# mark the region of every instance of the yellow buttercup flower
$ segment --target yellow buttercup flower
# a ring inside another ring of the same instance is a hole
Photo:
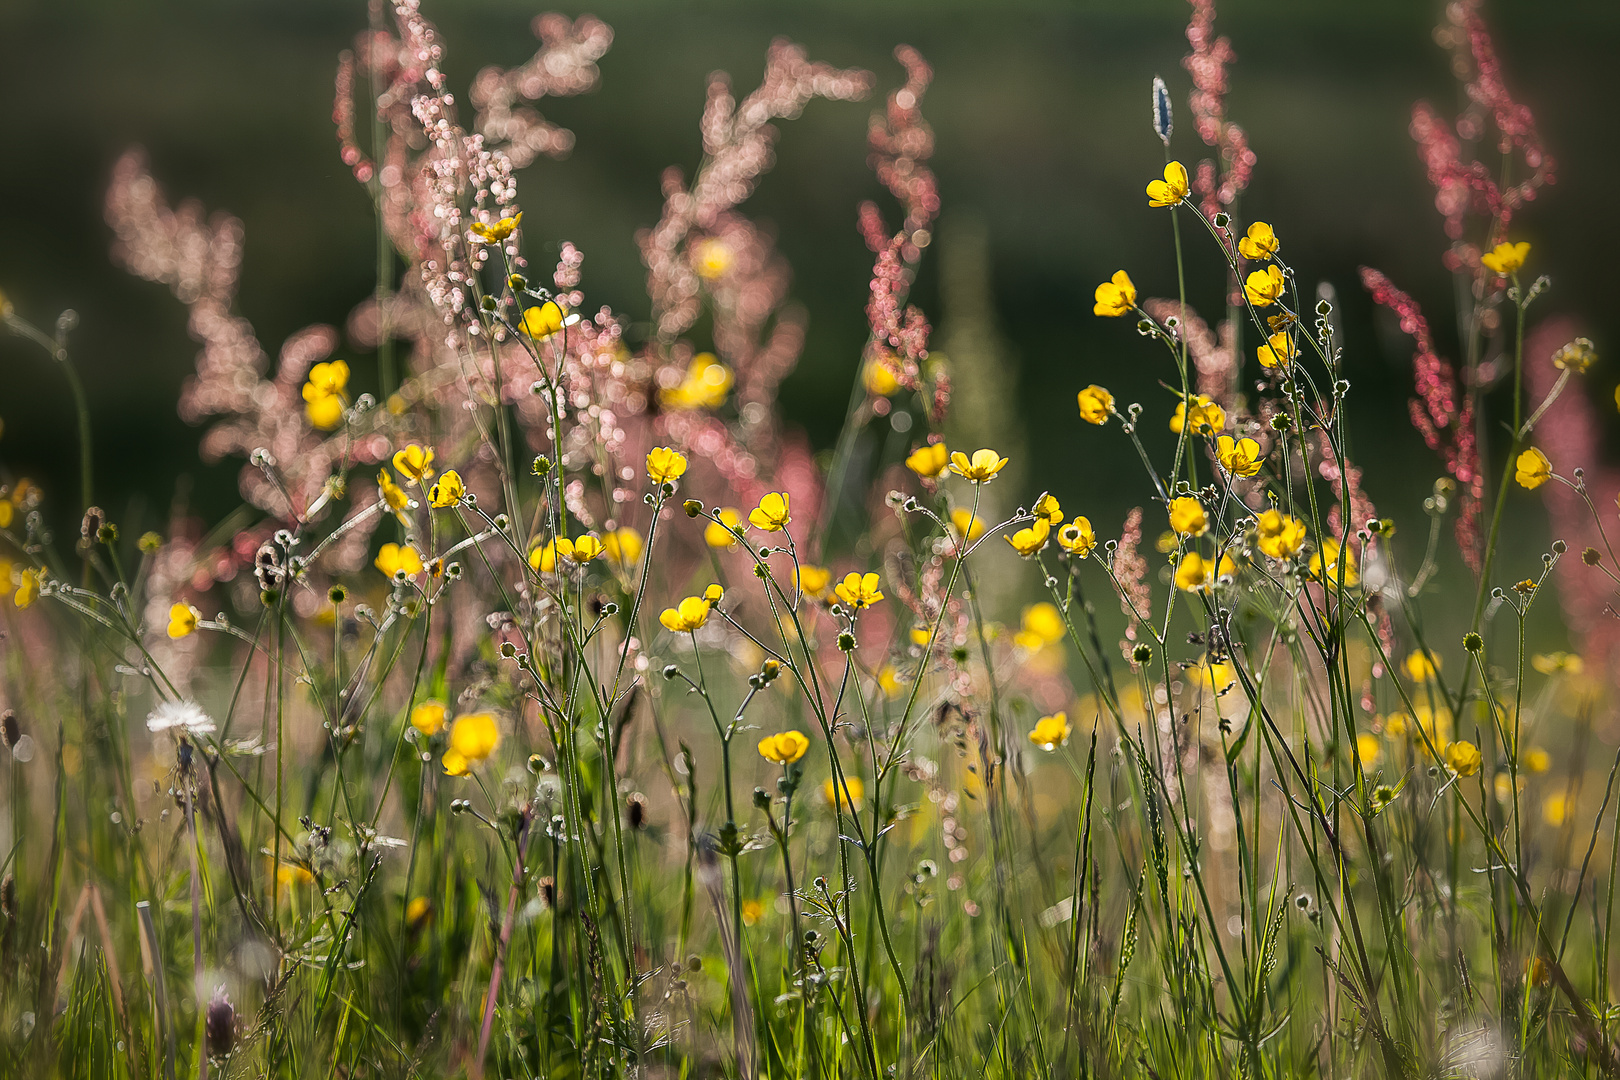
[[[1257,441],[1247,437],[1238,439],[1223,434],[1216,439],[1216,452],[1218,460],[1227,471],[1234,476],[1248,478],[1257,475],[1263,467],[1264,459]]]
[[[410,578],[422,572],[424,566],[420,554],[413,546],[388,543],[382,546],[373,564],[391,580],[402,570]]]
[[[1452,743],[1446,748],[1444,756],[1447,767],[1460,777],[1469,777],[1478,772],[1482,763],[1482,755],[1478,748],[1470,742],[1464,740]]]
[[[391,512],[397,516],[403,518],[404,512],[409,505],[409,499],[406,493],[394,482],[390,473],[385,469],[380,471],[377,478],[380,497],[386,504]]]
[[[725,590],[719,583],[712,583],[704,590],[703,599],[712,607],[716,604],[723,598]]]
[[[660,616],[660,622],[667,629],[673,632],[692,632],[705,625],[709,616],[711,605],[704,598],[693,596],[682,599],[676,607],[665,609]]]
[[[555,544],[548,540],[545,544],[536,546],[531,550],[528,561],[531,568],[538,572],[545,573],[551,573],[555,571],[557,554]]]
[[[447,707],[444,702],[430,699],[420,703],[412,709],[409,719],[410,724],[425,737],[432,737],[445,727],[447,715]]]
[[[1342,548],[1337,538],[1327,537],[1322,540],[1321,550],[1312,554],[1309,565],[1309,576],[1314,580],[1323,580],[1330,585],[1337,586],[1342,572],[1344,587],[1355,587],[1359,582],[1358,561],[1355,551],[1347,547]],[[1326,569],[1325,580],[1323,573],[1324,565]]]
[[[1414,651],[1407,656],[1403,663],[1403,667],[1409,679],[1418,683],[1424,683],[1432,680],[1440,667],[1440,658],[1436,656],[1432,658],[1421,651]]]
[[[758,744],[759,753],[767,760],[777,764],[786,765],[796,762],[804,756],[810,745],[809,739],[803,734],[795,729],[764,737]]]
[[[800,592],[814,598],[819,598],[824,594],[831,581],[831,572],[823,567],[802,563],[795,572],[795,583]]]
[[[1049,602],[1039,602],[1025,608],[1022,614],[1020,636],[1027,635],[1036,647],[1053,644],[1063,639],[1067,632],[1062,614],[1056,606]]]
[[[856,610],[870,606],[885,598],[880,589],[880,582],[878,573],[861,574],[852,572],[846,576],[835,588],[835,593],[843,603]]]
[[[914,626],[910,632],[910,638],[914,645],[921,647],[928,645],[931,638],[931,632],[929,627],[925,626]]]
[[[1036,501],[1032,510],[1035,515],[1046,519],[1049,525],[1060,525],[1063,520],[1063,514],[1059,503],[1055,496],[1044,492]]]
[[[1255,307],[1266,307],[1278,301],[1285,294],[1285,280],[1281,270],[1273,263],[1263,271],[1259,270],[1250,273],[1245,280],[1245,294],[1249,303]]]
[[[704,541],[710,548],[725,549],[734,546],[738,541],[734,531],[742,522],[739,510],[727,507],[718,509],[714,514],[719,520],[711,520],[704,529]]]
[[[1094,425],[1104,425],[1114,410],[1114,398],[1108,390],[1095,383],[1078,392],[1077,396],[1080,415],[1083,420]]]
[[[171,606],[167,631],[169,638],[178,639],[188,636],[196,630],[202,613],[190,604],[176,603]]]
[[[319,363],[313,366],[302,389],[302,396],[306,403],[306,414],[312,425],[321,430],[329,430],[341,423],[347,402],[344,393],[350,374],[348,366],[343,360]]]
[[[1186,426],[1193,435],[1216,435],[1224,429],[1226,422],[1226,415],[1223,408],[1217,404],[1206,394],[1193,395],[1190,410],[1186,400],[1179,401],[1169,424],[1170,430],[1179,435]]]
[[[1036,554],[1046,546],[1050,532],[1050,525],[1047,519],[1043,517],[1037,519],[1032,526],[1020,529],[1011,535],[1004,538],[1019,555],[1027,558]]]
[[[1067,741],[1071,730],[1065,712],[1061,712],[1040,718],[1029,734],[1031,741],[1043,751],[1052,752]]]
[[[1381,745],[1379,740],[1376,736],[1369,733],[1362,733],[1357,736],[1356,743],[1357,756],[1363,767],[1370,767],[1378,762],[1382,755]]]
[[[937,442],[918,447],[905,460],[905,466],[922,478],[937,478],[944,475],[948,468],[950,460],[950,454],[945,443]]]
[[[950,520],[953,533],[959,539],[969,543],[976,541],[985,531],[985,522],[966,507],[957,507],[950,512]]]
[[[846,776],[842,791],[838,791],[833,779],[824,780],[822,791],[825,802],[829,807],[833,807],[836,799],[838,809],[847,811],[860,808],[864,797],[864,784],[859,776]]]
[[[1492,252],[1481,255],[1480,260],[1483,265],[1497,275],[1503,277],[1512,275],[1524,266],[1531,248],[1528,242],[1509,243],[1505,242],[1496,246]]]
[[[498,243],[507,239],[519,225],[522,215],[521,211],[510,217],[501,219],[493,223],[473,222],[469,227],[470,238],[475,242],[490,243]]]
[[[305,409],[307,418],[312,426],[319,430],[330,430],[336,428],[342,422],[346,406],[344,399],[337,396],[325,396],[308,400]]]
[[[1183,496],[1172,499],[1168,506],[1168,518],[1171,528],[1181,537],[1194,537],[1203,535],[1208,529],[1208,520],[1205,510],[1197,498],[1190,496]]]
[[[714,409],[723,404],[735,380],[732,370],[718,361],[714,354],[705,352],[694,356],[681,382],[676,386],[660,390],[660,404],[671,410]]]
[[[1551,762],[1550,754],[1546,750],[1538,748],[1533,748],[1524,755],[1524,763],[1529,772],[1538,774],[1545,772],[1550,768]]]
[[[441,761],[448,775],[464,775],[472,767],[488,759],[498,746],[500,739],[499,729],[494,715],[485,711],[457,717],[450,726],[449,747]]]
[[[749,515],[750,525],[765,531],[780,531],[791,522],[789,510],[789,495],[785,492],[770,492],[761,497],[759,504]]]
[[[459,505],[466,494],[466,488],[458,472],[454,470],[446,470],[429,491],[429,498],[431,506],[436,509],[451,508]]]
[[[863,385],[868,392],[877,397],[887,397],[897,392],[900,388],[900,382],[891,363],[887,358],[879,356],[869,360],[863,370]]]
[[[578,565],[583,565],[599,557],[603,551],[603,544],[600,538],[594,534],[589,533],[573,539],[558,537],[553,543],[558,555],[570,559]]]
[[[1177,587],[1187,592],[1208,592],[1219,577],[1235,575],[1236,566],[1229,556],[1223,554],[1218,563],[1195,552],[1190,552],[1179,562],[1174,575],[1174,581]]]
[[[1094,549],[1097,542],[1093,527],[1086,516],[1077,516],[1073,521],[1059,529],[1058,536],[1059,545],[1066,551],[1082,559],[1087,557]]]
[[[646,461],[648,478],[656,485],[672,482],[682,476],[687,470],[687,460],[684,455],[668,447],[656,447],[648,453]]]
[[[1117,317],[1126,315],[1132,311],[1136,304],[1137,290],[1125,270],[1118,270],[1110,280],[1097,286],[1094,293],[1094,314],[1106,317]]]
[[[8,528],[11,526],[14,514],[14,506],[8,499],[0,499],[0,528]]]
[[[975,483],[989,482],[1009,463],[1007,458],[999,456],[993,449],[979,449],[974,452],[971,458],[959,451],[951,454],[951,471]]]
[[[1189,176],[1184,166],[1178,161],[1172,161],[1165,166],[1162,180],[1152,180],[1146,187],[1150,207],[1169,207],[1179,205],[1190,192]]]
[[[566,323],[565,314],[560,306],[553,301],[547,301],[541,305],[525,310],[520,324],[525,333],[532,339],[537,341],[542,340],[560,331]]]
[[[644,540],[641,534],[635,529],[626,526],[606,534],[602,539],[603,553],[609,562],[622,567],[631,566],[639,562],[644,548]]]
[[[1269,508],[1256,518],[1257,545],[1264,555],[1281,560],[1292,558],[1303,546],[1307,536],[1307,530],[1304,521],[1285,514],[1274,508]]]
[[[1247,235],[1238,242],[1239,253],[1246,259],[1257,262],[1272,258],[1276,255],[1280,246],[1273,229],[1268,223],[1258,221],[1251,224],[1247,231]]]
[[[411,481],[421,482],[432,478],[434,473],[431,467],[435,457],[433,449],[412,442],[392,456],[393,466],[402,476]]]
[[[1550,461],[1543,452],[1533,447],[1521,452],[1516,461],[1515,481],[1525,488],[1533,490],[1543,484],[1552,477],[1553,473]]]
[[[904,692],[906,684],[901,678],[896,668],[890,664],[884,664],[877,673],[876,681],[886,698],[893,699],[898,697]]]
[[[1283,365],[1297,357],[1298,353],[1294,343],[1286,331],[1280,331],[1269,336],[1268,342],[1257,347],[1257,359],[1261,366],[1267,369]]]

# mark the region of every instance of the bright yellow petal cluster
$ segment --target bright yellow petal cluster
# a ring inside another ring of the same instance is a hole
[[[1483,265],[1497,275],[1503,277],[1509,276],[1515,273],[1525,265],[1532,245],[1527,242],[1510,243],[1504,242],[1496,246],[1492,252],[1481,255],[1480,260]]]
[[[685,456],[669,447],[656,447],[649,452],[646,459],[648,477],[656,485],[673,482],[679,478],[686,472],[688,463]]]
[[[859,776],[846,776],[842,792],[838,791],[833,779],[824,780],[822,791],[825,802],[829,807],[833,807],[836,799],[838,809],[846,811],[860,808],[864,797],[864,784]]]
[[[1058,536],[1059,545],[1066,551],[1082,559],[1087,557],[1095,548],[1097,543],[1095,533],[1089,519],[1084,516],[1077,516],[1073,521],[1059,529]]]
[[[1460,777],[1471,777],[1478,772],[1482,763],[1482,756],[1480,750],[1470,742],[1463,740],[1450,744],[1445,751],[1445,759],[1447,767]]]
[[[1065,712],[1061,712],[1040,718],[1029,734],[1031,741],[1043,751],[1052,752],[1067,741],[1071,730]]]
[[[891,360],[883,356],[877,356],[869,360],[863,369],[862,378],[865,389],[875,397],[888,397],[897,392],[901,385]]]
[[[388,577],[392,579],[402,570],[409,578],[422,572],[424,565],[420,554],[413,546],[388,543],[382,546],[373,564]]]
[[[679,385],[661,390],[659,396],[660,404],[670,410],[714,409],[723,404],[736,379],[730,368],[719,362],[714,354],[705,352],[695,355]]]
[[[929,479],[941,477],[947,471],[950,461],[950,453],[945,443],[937,442],[920,446],[909,455],[905,461],[905,465],[920,477]]]
[[[1544,453],[1533,446],[1521,453],[1516,460],[1515,481],[1525,488],[1533,490],[1546,482],[1554,475],[1550,461]]]
[[[622,567],[631,566],[639,562],[645,545],[642,535],[636,530],[627,525],[607,534],[602,538],[603,552],[609,562]]]
[[[859,609],[870,606],[885,598],[881,591],[878,573],[861,574],[852,572],[846,576],[834,589],[840,601],[852,608]]]
[[[500,738],[498,725],[492,713],[480,712],[457,717],[450,726],[449,746],[441,760],[446,773],[455,776],[464,775],[474,766],[488,759],[498,746]]]
[[[507,239],[521,222],[522,212],[520,211],[511,217],[501,219],[492,223],[474,222],[469,226],[469,238],[475,242],[488,243],[498,243]]]
[[[1237,477],[1250,478],[1258,474],[1263,467],[1264,459],[1261,449],[1257,441],[1248,437],[1237,439],[1223,434],[1216,439],[1216,455],[1222,466],[1232,475]]]
[[[1307,535],[1307,530],[1303,521],[1285,514],[1274,508],[1269,508],[1256,518],[1257,545],[1263,554],[1275,559],[1284,560],[1296,556],[1303,546]]]
[[[711,520],[705,528],[704,539],[708,547],[718,549],[725,549],[733,546],[739,541],[734,531],[741,523],[742,519],[739,511],[734,508],[719,508],[715,513],[716,520]]]
[[[196,629],[202,614],[195,607],[184,603],[174,603],[169,611],[168,638],[179,639],[191,635]]]
[[[1084,421],[1096,425],[1104,425],[1114,410],[1114,399],[1112,394],[1101,386],[1093,384],[1078,392],[1078,404],[1081,417]]]
[[[1190,433],[1196,435],[1216,435],[1224,429],[1226,422],[1226,415],[1223,408],[1206,395],[1200,394],[1193,397],[1190,410],[1185,400],[1179,402],[1169,424],[1170,430],[1179,435],[1190,422]]]
[[[467,493],[463,480],[456,470],[446,470],[429,491],[429,498],[431,506],[436,509],[452,508],[459,505]]]
[[[973,544],[985,532],[985,522],[966,507],[957,507],[950,512],[950,521],[953,534],[960,540]]]
[[[1110,280],[1097,286],[1094,293],[1094,314],[1105,317],[1119,317],[1130,313],[1135,307],[1138,292],[1125,270],[1118,270]]]
[[[809,564],[801,564],[795,572],[795,583],[800,592],[813,598],[820,598],[825,592],[831,582],[831,572],[825,568]]]
[[[809,739],[803,734],[795,730],[791,730],[767,736],[759,742],[758,747],[761,756],[767,760],[777,764],[786,765],[796,762],[803,757],[810,745]]]
[[[447,707],[444,702],[430,699],[420,703],[412,709],[409,719],[410,724],[425,737],[432,737],[445,727],[447,715]]]
[[[1257,359],[1261,366],[1268,369],[1286,364],[1298,355],[1296,347],[1286,331],[1280,331],[1271,335],[1268,342],[1257,347]]]
[[[422,482],[432,478],[435,473],[431,467],[435,456],[433,449],[412,442],[394,454],[392,461],[395,469],[408,480]]]
[[[1014,636],[1015,644],[1029,651],[1033,652],[1062,640],[1067,631],[1062,614],[1055,605],[1049,602],[1041,602],[1025,608],[1022,614],[1020,630]]]
[[[323,430],[335,428],[341,422],[347,402],[345,391],[350,373],[347,363],[340,360],[315,364],[311,369],[301,394],[306,404],[306,415],[314,427]]]
[[[750,525],[765,531],[780,531],[791,522],[789,510],[789,495],[785,492],[771,492],[763,495],[757,507],[748,513]]]
[[[1028,558],[1038,553],[1047,545],[1051,527],[1049,522],[1045,517],[1038,518],[1031,526],[1019,529],[1011,535],[1004,538],[1020,556]]]
[[[1252,271],[1246,278],[1244,287],[1247,300],[1254,307],[1266,307],[1278,301],[1285,294],[1285,278],[1280,269],[1274,264],[1263,270]]]
[[[531,550],[528,561],[531,568],[540,573],[551,573],[555,571],[556,563],[556,549],[553,541],[548,541],[544,544],[536,546]]]
[[[1208,518],[1202,505],[1195,496],[1182,496],[1171,500],[1168,506],[1168,518],[1171,528],[1181,537],[1194,537],[1203,535],[1208,529]]]
[[[1055,526],[1061,524],[1064,516],[1057,498],[1048,492],[1038,497],[1032,509],[1033,513],[1038,517],[1045,518],[1048,524]]]
[[[44,571],[30,568],[23,570],[19,576],[18,586],[13,597],[13,603],[19,609],[25,609],[32,605],[37,598],[44,578]]]
[[[1374,735],[1369,733],[1362,733],[1357,736],[1356,743],[1357,757],[1363,767],[1368,768],[1376,764],[1382,755],[1380,740]]]
[[[1219,577],[1235,575],[1237,567],[1228,555],[1222,555],[1218,563],[1195,552],[1190,552],[1178,563],[1174,576],[1176,587],[1189,592],[1208,592]]]
[[[1413,682],[1422,683],[1430,681],[1434,678],[1440,666],[1440,660],[1439,656],[1431,657],[1421,651],[1414,651],[1405,658],[1403,665],[1406,674]]]
[[[702,597],[691,596],[681,600],[676,607],[665,609],[660,616],[660,622],[666,629],[677,633],[694,631],[705,625],[709,616],[711,603]]]
[[[1256,221],[1249,226],[1246,236],[1238,241],[1238,252],[1246,259],[1257,262],[1275,257],[1280,246],[1273,229],[1268,223]]]
[[[405,492],[396,484],[388,470],[384,469],[379,471],[377,479],[380,498],[385,502],[391,513],[403,518],[404,511],[409,507],[409,499]]]
[[[1324,580],[1322,568],[1326,567],[1325,582],[1330,585],[1338,586],[1341,570],[1345,587],[1355,587],[1359,582],[1358,561],[1355,552],[1348,548],[1342,548],[1337,538],[1328,537],[1322,541],[1321,550],[1312,554],[1309,566],[1309,576],[1314,580]]]
[[[553,301],[547,301],[541,305],[524,311],[520,326],[530,338],[536,341],[542,340],[560,331],[567,321],[563,309]]]
[[[1172,161],[1165,166],[1162,180],[1152,180],[1146,187],[1150,207],[1169,207],[1179,205],[1190,194],[1190,184],[1187,169],[1178,161]]]
[[[578,565],[583,565],[601,556],[605,547],[600,538],[591,532],[572,539],[559,537],[554,540],[553,544],[556,554],[570,559]]]
[[[980,449],[975,451],[971,457],[959,451],[951,454],[950,461],[950,471],[975,483],[989,482],[1009,463],[1007,458],[999,456],[993,449]]]

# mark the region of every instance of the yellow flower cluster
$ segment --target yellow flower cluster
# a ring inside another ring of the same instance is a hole
[[[321,430],[332,430],[341,424],[347,404],[346,388],[350,374],[348,366],[343,360],[314,364],[302,389],[306,415],[312,426]]]
[[[705,352],[694,356],[680,384],[660,390],[659,403],[667,409],[675,410],[714,409],[723,404],[735,380],[732,370],[718,361],[714,354]]]

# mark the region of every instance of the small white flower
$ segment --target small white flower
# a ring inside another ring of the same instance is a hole
[[[177,731],[186,734],[199,735],[213,733],[217,727],[196,703],[188,701],[163,701],[148,715],[147,726],[151,732]]]

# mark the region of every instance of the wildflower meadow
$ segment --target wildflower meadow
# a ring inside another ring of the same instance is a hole
[[[162,189],[136,149],[105,178],[110,253],[195,340],[195,365],[176,404],[207,460],[239,467],[240,508],[219,519],[120,520],[97,477],[74,315],[0,297],[7,362],[48,369],[80,418],[53,446],[77,482],[49,484],[0,468],[0,1077],[552,1078],[1597,1077],[1620,1072],[1613,917],[1620,858],[1615,527],[1620,474],[1601,446],[1614,377],[1568,316],[1545,317],[1549,234],[1524,235],[1520,212],[1557,192],[1554,158],[1497,54],[1480,0],[1436,8],[1459,102],[1409,113],[1455,293],[1426,312],[1395,276],[1367,266],[1359,282],[1399,334],[1401,367],[1373,377],[1309,251],[1249,187],[1267,167],[1227,108],[1234,44],[1216,31],[1214,0],[1191,0],[1182,70],[1140,73],[1139,144],[1159,159],[1129,203],[1084,211],[1148,219],[1161,242],[1117,250],[1117,272],[1066,304],[1112,333],[1109,355],[1068,358],[1045,383],[1085,452],[1037,491],[1013,442],[957,438],[989,377],[931,347],[934,319],[913,297],[942,213],[924,55],[900,44],[887,71],[844,70],[778,38],[756,84],[711,78],[689,168],[664,172],[659,215],[636,234],[648,306],[633,317],[592,299],[589,252],[569,241],[569,215],[518,184],[518,171],[575,145],[539,106],[596,88],[615,30],[594,16],[539,15],[533,59],[455,85],[429,1],[373,0],[336,65],[333,154],[374,207],[376,284],[347,320],[264,341],[240,311],[246,231],[230,213]],[[847,208],[870,253],[865,344],[835,439],[818,446],[782,409],[814,313],[794,302],[787,259],[747,205],[802,112],[860,101],[879,199]],[[1411,427],[1430,452],[1404,464],[1429,494],[1397,503],[1351,438]],[[1097,471],[1128,478],[1136,506],[1120,519],[1089,501]],[[1358,380],[1394,378],[1409,407],[1367,417]],[[1124,365],[1154,372],[1154,396],[1135,402],[1109,388]],[[1135,281],[1173,273],[1177,294],[1152,297]]]

